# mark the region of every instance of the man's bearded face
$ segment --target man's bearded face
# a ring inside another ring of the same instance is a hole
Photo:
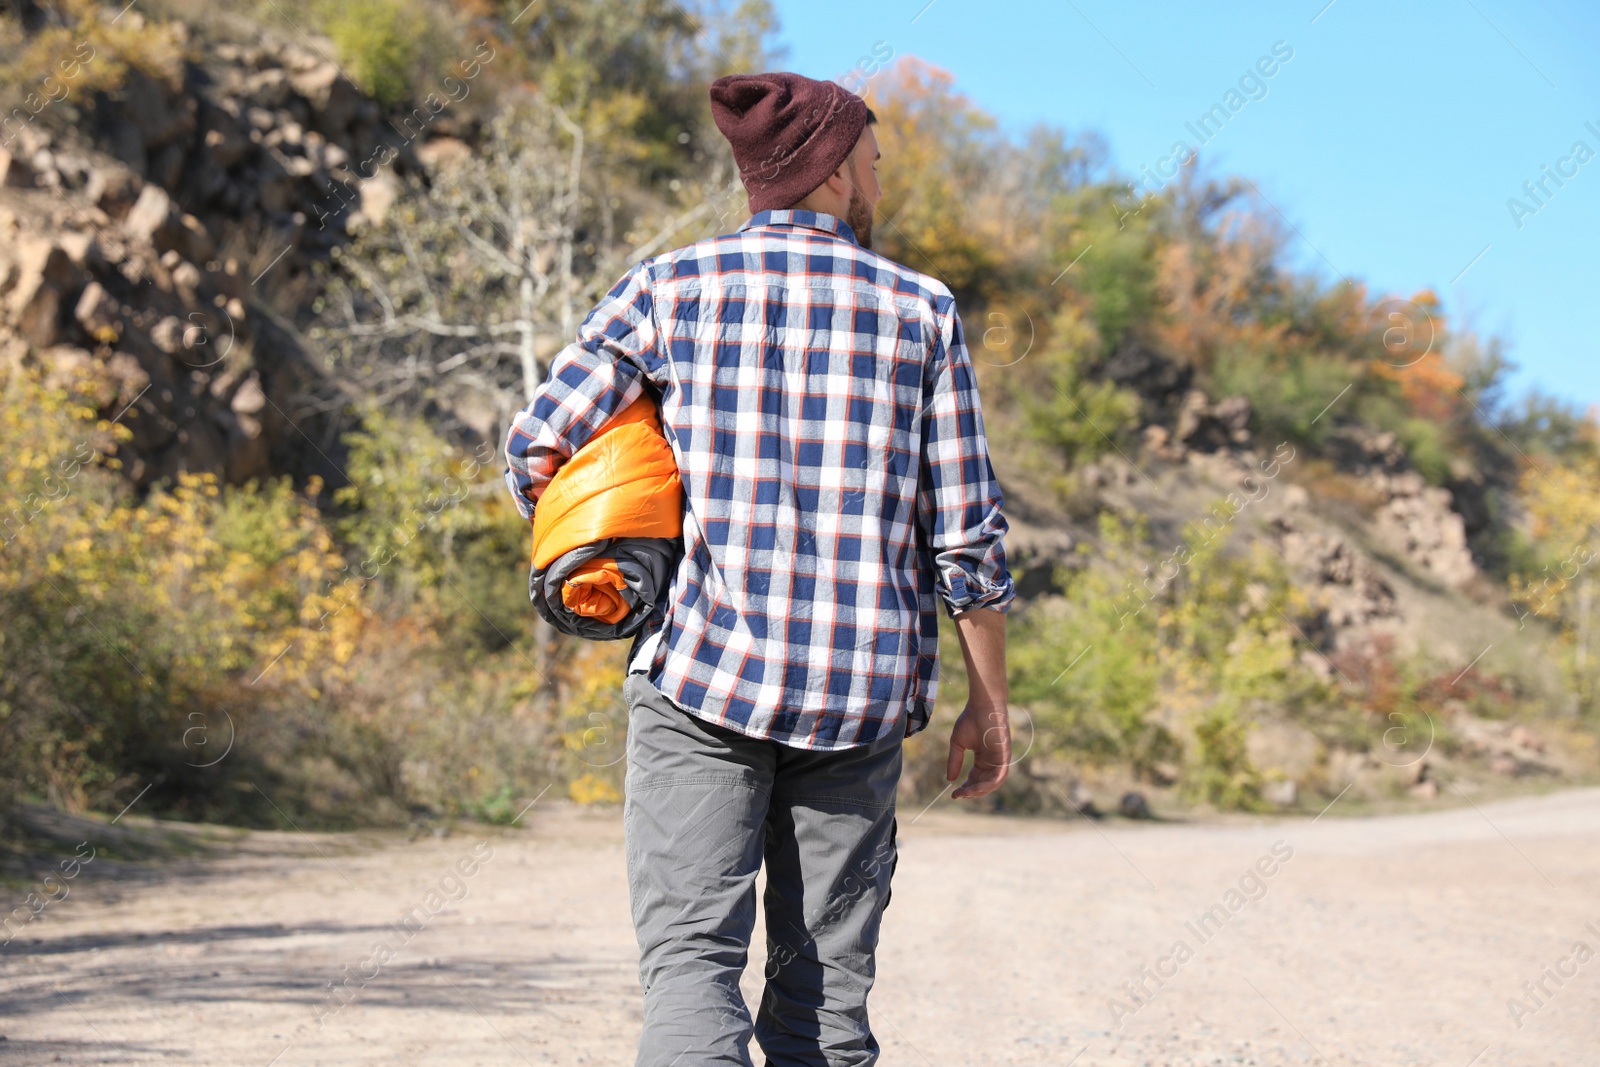
[[[845,221],[852,229],[860,246],[867,249],[872,247],[871,241],[874,209],[860,191],[860,183],[854,160],[850,168],[853,180],[850,199],[847,209]]]

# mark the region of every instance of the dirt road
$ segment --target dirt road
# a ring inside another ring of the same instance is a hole
[[[1600,1065],[1600,795],[1586,790],[1416,815],[1244,821],[1186,825],[1057,823],[969,816],[938,807],[916,820],[902,812],[902,854],[885,926],[873,1015],[887,1065],[1380,1064],[1384,1066]],[[640,1016],[618,813],[543,805],[526,815],[527,829],[420,838],[252,833],[228,845],[226,858],[169,863],[151,875],[92,861],[0,957],[0,1063],[387,1064],[630,1064]],[[754,1003],[764,956],[756,946],[745,992]]]

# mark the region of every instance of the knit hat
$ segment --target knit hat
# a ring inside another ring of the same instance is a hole
[[[868,108],[864,101],[838,84],[784,72],[719,77],[710,87],[712,118],[730,143],[753,212],[789,208],[823,184],[853,150],[868,122]]]

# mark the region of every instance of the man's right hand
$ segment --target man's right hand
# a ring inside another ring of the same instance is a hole
[[[957,780],[967,750],[975,753],[974,764],[965,782],[951,795],[958,799],[983,797],[997,790],[1009,773],[1011,747],[1005,653],[1005,613],[996,610],[980,609],[957,613],[953,618],[967,668],[968,702],[952,730],[947,766],[947,782]]]
[[[994,793],[1007,777],[1011,761],[1011,736],[1008,712],[1004,707],[981,709],[969,703],[958,718],[952,730],[947,763],[947,781],[954,782],[960,773],[966,751],[973,751],[975,756],[973,765],[966,779],[952,794],[955,799],[978,798]]]

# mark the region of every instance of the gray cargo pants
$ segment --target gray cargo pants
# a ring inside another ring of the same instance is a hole
[[[748,1044],[753,1033],[771,1067],[865,1067],[879,1058],[865,1008],[875,972],[874,956],[896,857],[894,803],[901,767],[901,733],[839,752],[811,752],[756,738],[700,720],[678,708],[640,672],[623,681],[629,716],[624,824],[632,913],[639,945],[645,1011],[637,1067],[751,1066]],[[755,918],[755,880],[765,859],[766,987],[753,1023],[739,988]]]

